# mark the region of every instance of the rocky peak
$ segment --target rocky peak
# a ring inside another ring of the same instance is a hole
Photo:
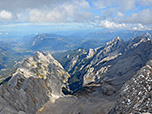
[[[148,33],[144,33],[146,34],[143,34],[132,39],[128,44],[128,45],[126,49],[130,49],[131,48],[136,47],[140,44],[144,42],[150,41],[151,37],[152,36]]]
[[[89,58],[93,57],[93,56],[95,53],[93,49],[89,49],[89,50],[87,54],[87,58]]]
[[[11,79],[9,80],[7,84],[2,84],[0,87],[0,101],[1,99],[0,106],[0,113],[5,111],[6,114],[16,114],[21,111],[27,114],[34,114],[43,105],[51,98],[54,97],[56,98],[64,96],[62,92],[63,87],[68,89],[67,81],[70,76],[69,75],[63,68],[60,63],[55,60],[50,54],[40,52],[36,52],[35,55],[23,61],[20,66],[17,70],[13,75]]]
[[[18,78],[19,80],[18,74],[22,75],[26,78],[30,78],[32,77],[36,79],[38,79],[38,78],[50,81],[51,78],[54,77],[58,80],[62,80],[63,83],[67,82],[68,78],[70,77],[68,73],[65,72],[61,64],[52,57],[49,53],[37,52],[36,52],[34,56],[30,57],[22,62],[20,66],[17,70],[13,77],[12,78],[8,83],[9,85],[13,85],[13,84],[17,85],[17,84],[13,82],[17,82]]]
[[[113,45],[118,43],[122,43],[124,41],[118,36],[116,37],[112,40],[107,43],[106,42],[106,46],[108,46]]]
[[[146,32],[140,36],[147,38],[151,38],[151,35],[147,32]]]
[[[134,41],[139,41],[143,39],[148,40],[150,40],[151,36],[149,33],[146,33],[142,34],[132,39]]]
[[[110,56],[117,55],[123,52],[124,49],[126,44],[125,43],[122,39],[119,38],[121,37],[115,37],[115,38],[107,43],[106,43],[105,47],[104,47],[97,49],[96,48],[96,53],[94,58],[93,59],[92,65],[93,64],[97,64],[97,62],[99,62],[105,57]]]
[[[108,53],[118,49],[122,50],[124,48],[125,44],[125,42],[121,39],[119,38],[121,37],[115,37],[114,39],[107,43],[106,44],[104,49],[105,53]]]
[[[34,54],[35,55],[23,61],[17,71],[25,74],[26,77],[35,76],[38,78],[42,78],[46,79],[46,77],[43,77],[39,75],[38,75],[34,73],[38,73],[40,70],[46,71],[48,69],[44,69],[46,68],[50,65],[54,65],[59,68],[62,69],[63,69],[62,65],[52,57],[49,53],[37,52]],[[35,70],[39,70],[39,71],[35,71]]]

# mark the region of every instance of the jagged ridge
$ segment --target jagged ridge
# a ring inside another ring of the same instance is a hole
[[[38,51],[35,55],[27,59],[22,62],[20,67],[18,68],[16,72],[12,77],[6,84],[2,84],[0,87],[0,113],[5,114],[14,114],[18,113],[27,114],[32,114],[36,113],[38,109],[40,109],[48,100],[49,102],[50,97],[55,97],[57,98],[63,96],[62,89],[62,87],[67,87],[66,82],[70,75],[66,72],[64,70],[60,63],[59,63],[49,54],[42,53]]]

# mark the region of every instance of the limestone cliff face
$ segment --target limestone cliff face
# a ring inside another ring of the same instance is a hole
[[[118,37],[115,37],[115,38],[107,43],[106,44],[104,48],[100,47],[101,48],[94,49],[96,50],[96,54],[93,59],[91,63],[94,65],[98,64],[102,59],[108,56],[113,56],[123,52],[124,51],[125,43],[123,40]]]
[[[66,70],[71,74],[72,78],[70,81],[75,87],[75,85],[84,86],[90,83],[100,83],[104,82],[112,84],[111,86],[115,87],[119,89],[120,89],[122,85],[132,77],[137,71],[141,69],[150,58],[152,55],[152,49],[151,36],[147,34],[133,38],[131,41],[125,42],[121,39],[119,37],[115,37],[112,41],[109,42],[103,47],[96,48],[95,50],[89,50],[87,53],[86,51],[73,55],[73,58],[74,59],[68,60],[70,64],[70,70]],[[87,55],[89,52],[93,52],[91,54]],[[72,55],[68,55],[71,56],[72,56]]]
[[[113,40],[107,43],[106,43],[105,47],[100,47],[96,49],[95,48],[95,53],[93,57],[92,56],[92,60],[89,63],[86,68],[88,68],[88,70],[83,77],[83,83],[84,81],[83,85],[85,85],[91,82],[94,82],[102,77],[101,74],[103,75],[106,71],[107,73],[108,68],[112,66],[110,65],[106,65],[102,66],[102,64],[106,63],[106,62],[114,60],[116,58],[122,54],[125,48],[125,42],[123,42],[123,40],[118,37],[115,37]]]
[[[142,66],[144,66],[147,61],[151,58],[152,54],[152,44],[150,39],[148,38],[143,37],[139,36],[141,37],[137,37],[127,43],[122,42],[119,38],[115,38],[118,40],[114,40],[110,42],[113,44],[108,43],[106,43],[111,45],[109,46],[105,46],[104,49],[100,50],[100,52],[96,52],[96,53],[91,62],[92,64],[88,67],[89,69],[83,77],[84,81],[90,79],[90,82],[95,82],[96,80],[109,81],[115,85],[119,85],[121,88],[121,85],[131,78]],[[104,52],[104,50],[109,50],[110,47],[115,44],[119,44],[117,48],[116,48],[111,51],[105,51],[108,53],[100,54]],[[119,41],[119,43],[115,43]],[[85,83],[83,84],[88,84],[86,83]]]
[[[5,114],[18,114],[16,113],[23,114],[32,114],[36,113],[37,110],[41,108],[41,106],[45,104],[50,98],[51,97],[59,97],[63,96],[62,89],[62,87],[68,87],[68,85],[66,85],[66,83],[70,75],[66,72],[64,70],[60,63],[59,63],[49,54],[38,52],[35,55],[23,61],[20,66],[9,81],[5,84],[0,85],[0,113]]]

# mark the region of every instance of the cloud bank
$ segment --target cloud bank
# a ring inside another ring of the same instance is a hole
[[[0,22],[1,24],[9,22],[20,23],[54,23],[58,24],[65,23],[75,23],[90,24],[91,26],[92,22],[94,25],[106,28],[117,29],[132,29],[147,29],[151,28],[152,24],[152,0],[37,0],[6,0],[2,0],[0,4]]]

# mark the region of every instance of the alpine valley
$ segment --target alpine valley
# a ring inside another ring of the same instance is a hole
[[[22,45],[18,42],[21,46],[22,51],[17,50],[12,50],[3,43],[5,45],[0,47],[0,61],[1,59],[0,69],[6,69],[5,77],[1,78],[0,89],[0,114],[151,114],[152,112],[152,38],[151,33],[146,32],[134,37],[134,36],[127,41],[123,38],[116,36],[112,39],[110,38],[106,41],[99,38],[99,42],[88,37],[93,37],[93,33],[85,34],[86,39],[82,39],[75,40],[73,38],[52,34],[39,34],[35,36],[26,36],[31,38],[27,40]],[[5,66],[10,63],[4,63],[9,60],[10,61],[14,61],[11,66]],[[7,74],[10,71],[6,68],[12,68],[11,73]],[[83,40],[83,43],[78,43],[82,40]],[[50,53],[51,52],[59,52],[57,53]],[[10,55],[13,59],[9,58]],[[70,49],[66,48],[70,47]]]

